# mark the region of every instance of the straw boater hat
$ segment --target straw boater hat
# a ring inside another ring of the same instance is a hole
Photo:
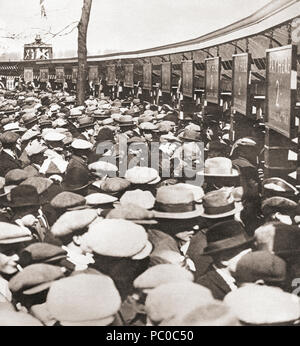
[[[160,187],[157,191],[156,199],[156,203],[154,208],[155,216],[156,218],[177,219],[189,219],[193,218],[198,217],[202,214],[203,210],[201,205],[196,203],[194,194],[186,188],[174,186],[166,186]]]
[[[241,203],[235,201],[232,195],[231,191],[225,188],[223,188],[218,190],[207,193],[203,198],[203,210],[201,214],[202,217],[214,219],[215,218],[222,218],[237,214],[239,212],[244,208]]]
[[[232,167],[232,162],[230,159],[223,157],[214,157],[216,158],[207,159],[205,162],[204,167],[204,171],[201,171],[196,174],[201,175],[203,175],[209,177],[236,177],[240,176],[238,170]]]

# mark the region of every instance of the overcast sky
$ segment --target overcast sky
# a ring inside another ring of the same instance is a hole
[[[197,37],[216,29],[223,27],[249,15],[271,1],[269,0],[257,0],[253,1],[245,0],[93,0],[88,35],[88,48],[89,54],[101,54],[108,51],[126,51],[142,49],[180,41]],[[53,44],[54,56],[59,57],[74,55],[77,48],[77,29],[67,35],[53,37],[44,35],[48,32],[57,33],[66,28],[61,34],[67,34],[76,24],[66,27],[71,23],[78,21],[80,17],[83,0],[45,0],[45,7],[47,15],[47,20],[41,20],[39,0],[0,0],[0,55],[4,52],[18,52],[21,59],[23,52],[23,45],[34,41],[35,34],[40,32],[43,39]],[[4,38],[12,35],[16,35],[16,39]]]

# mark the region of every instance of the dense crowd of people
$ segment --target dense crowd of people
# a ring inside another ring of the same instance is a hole
[[[63,91],[47,92],[34,89],[30,91],[0,91],[0,325],[73,326],[183,326],[222,325],[227,326],[250,325],[297,324],[300,317],[300,304],[297,291],[300,251],[300,212],[297,189],[286,181],[276,177],[264,179],[260,159],[263,144],[254,127],[252,133],[231,143],[229,139],[229,126],[216,114],[191,113],[180,117],[178,111],[167,105],[157,106],[136,98],[123,100],[89,96],[84,106],[76,106],[76,97]]]

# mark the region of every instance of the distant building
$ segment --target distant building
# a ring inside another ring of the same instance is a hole
[[[53,55],[52,45],[50,44],[46,44],[42,42],[40,35],[37,35],[34,43],[24,45],[24,60],[45,60],[52,59]]]

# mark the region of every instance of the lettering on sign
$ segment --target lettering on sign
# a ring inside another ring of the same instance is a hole
[[[125,73],[124,86],[129,88],[133,88],[134,86],[134,65],[132,64],[127,64],[129,65],[125,65]]]
[[[24,60],[47,60],[51,58],[51,48],[43,48],[37,47],[33,47],[31,48],[25,48],[24,53]]]
[[[161,80],[162,92],[171,94],[170,93],[172,92],[172,63],[170,62],[166,62],[162,64],[161,75]]]
[[[56,69],[56,82],[60,83],[64,83],[64,69],[63,67],[59,67],[57,68]]]
[[[115,86],[116,84],[116,74],[115,65],[108,65],[107,68],[107,85],[110,86]]]
[[[220,96],[220,80],[221,64],[221,60],[220,56],[215,58],[205,59],[206,68],[205,77],[205,83],[206,99],[207,101],[212,103],[219,104]]]
[[[152,64],[150,63],[143,65],[143,89],[150,90],[152,90]]]
[[[245,54],[233,55],[233,88],[232,86],[233,93],[233,104],[232,106],[234,110],[244,115],[250,115],[249,106],[249,94],[250,90],[249,85],[249,80],[251,64],[251,58],[250,54],[246,53]]]
[[[46,68],[42,68],[44,69],[40,69],[40,82],[48,82],[49,78],[49,70]]]
[[[297,47],[290,45],[283,47],[267,50],[267,69],[266,73],[267,91],[267,98],[266,96],[267,104],[267,125],[274,130],[290,138],[292,129],[294,126],[294,109],[296,104],[295,97],[295,91],[291,90],[292,70],[296,71],[297,61]]]
[[[193,60],[190,60],[182,62],[182,95],[188,97],[193,98],[194,90],[194,62]]]
[[[90,66],[89,69],[89,81],[92,82],[97,82],[99,80],[98,67],[99,66]]]
[[[24,71],[24,80],[27,84],[27,82],[32,82],[34,78],[32,77],[34,77],[33,73],[33,69],[31,68],[25,68]]]
[[[77,83],[78,73],[78,67],[73,67],[72,70],[72,83]]]

